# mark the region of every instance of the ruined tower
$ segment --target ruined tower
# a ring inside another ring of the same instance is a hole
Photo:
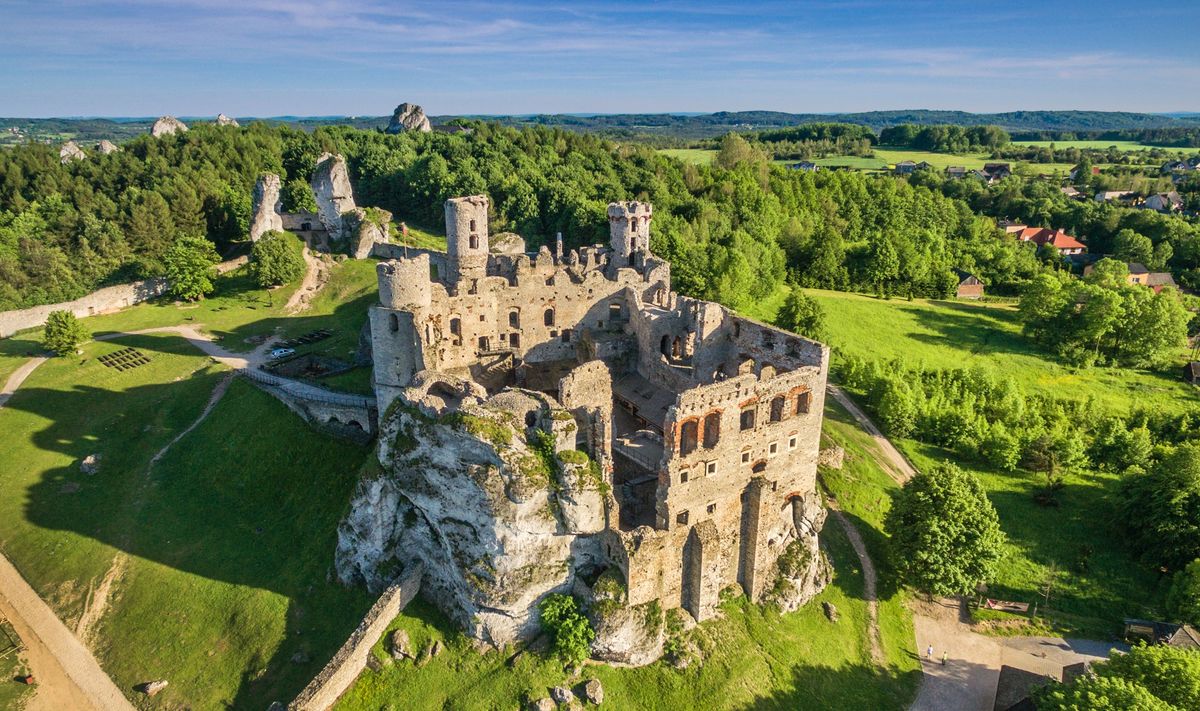
[[[457,287],[464,291],[470,291],[474,281],[486,276],[489,247],[488,240],[488,197],[481,195],[449,199],[445,203],[445,217],[447,241],[447,259],[448,273],[446,277],[447,287]]]
[[[652,208],[650,204],[635,201],[609,203],[607,213],[610,224],[610,239],[613,263],[619,266],[630,265],[635,254],[649,252],[650,236],[650,224],[652,217]]]
[[[426,368],[419,323],[425,321],[431,305],[430,262],[428,254],[419,254],[408,260],[380,262],[377,267],[380,303],[370,310],[375,384],[379,406],[382,412],[411,380],[413,375]]]

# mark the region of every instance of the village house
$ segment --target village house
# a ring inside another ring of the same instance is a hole
[[[949,166],[944,170],[946,177],[959,179],[960,178],[964,178],[968,173],[967,169],[962,166]]]
[[[999,181],[1011,176],[1012,172],[1010,164],[1006,163],[986,163],[983,167],[981,172],[986,180],[989,184]]]
[[[802,162],[793,163],[786,165],[787,169],[809,172],[817,172],[822,168],[815,163],[810,161],[800,161]]]
[[[1125,204],[1133,204],[1139,195],[1133,191],[1100,191],[1095,194],[1094,200],[1101,203],[1110,202],[1117,202]]]
[[[1159,294],[1164,288],[1178,288],[1170,272],[1152,272],[1145,265],[1135,262],[1127,262],[1128,274],[1126,281],[1130,285],[1136,284],[1146,286]],[[1095,271],[1095,262],[1085,265],[1082,273],[1087,276]]]
[[[1166,193],[1159,193],[1153,194],[1146,198],[1140,207],[1166,213],[1181,210],[1183,207],[1183,199],[1177,191],[1171,191]]]
[[[1014,234],[1019,241],[1035,243],[1039,248],[1048,245],[1055,248],[1061,256],[1070,256],[1084,254],[1087,250],[1086,246],[1060,228],[1055,230],[1047,228],[1030,227],[1018,225],[1014,225],[1004,228],[1007,233]]]
[[[958,279],[958,284],[956,288],[956,297],[966,299],[976,299],[981,298],[984,294],[984,286],[981,280],[974,275],[966,271],[956,268],[954,271]]]
[[[913,173],[916,169],[916,162],[909,160],[905,160],[896,163],[893,170],[894,174],[905,175]]]
[[[1061,193],[1070,199],[1079,200],[1086,200],[1086,195],[1073,186],[1067,186],[1060,188]]]

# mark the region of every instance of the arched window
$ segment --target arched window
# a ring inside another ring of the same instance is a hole
[[[508,319],[509,325],[512,328],[519,328],[519,310],[515,310],[510,311]]]
[[[663,356],[670,358],[671,356],[671,337],[668,335],[664,335],[661,340],[660,349]]]
[[[693,452],[697,449],[698,429],[698,420],[692,419],[684,422],[680,428],[680,456],[686,456]]]
[[[703,440],[705,448],[713,448],[717,445],[720,435],[720,412],[713,412],[706,415],[704,419],[704,435]]]
[[[394,333],[398,332],[399,328],[398,318],[396,314],[390,314],[390,332]]]
[[[752,465],[752,473],[760,473],[764,472],[767,467],[767,463],[765,460],[761,460]]]
[[[555,325],[555,313],[553,308],[545,309],[544,316],[544,325],[549,326]]]
[[[471,234],[469,237],[469,245],[470,249],[478,249],[479,243],[478,236],[475,234]]]
[[[772,399],[770,410],[770,422],[779,422],[783,419],[785,406],[785,398],[782,396],[778,396]]]
[[[469,231],[474,232],[476,231],[476,220],[472,219],[469,222]]]

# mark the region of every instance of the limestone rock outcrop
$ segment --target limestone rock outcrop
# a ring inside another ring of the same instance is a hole
[[[283,231],[283,224],[281,214],[281,178],[277,175],[268,173],[260,176],[257,182],[253,193],[252,212],[249,234],[251,241],[257,241],[266,233],[272,231]]]
[[[237,127],[239,124],[236,119],[230,117],[222,113],[217,115],[215,122],[217,126],[232,126]]]
[[[585,498],[580,488],[600,488],[599,475],[585,482],[563,476],[563,469],[549,452],[545,432],[558,443],[574,438],[571,419],[544,394],[509,389],[485,400],[440,381],[430,384],[426,403],[461,399],[454,414],[438,417],[436,408],[397,406],[380,425],[380,461],[386,463],[383,474],[361,481],[339,529],[335,568],[343,583],[366,583],[370,589],[380,589],[397,570],[420,561],[424,566],[423,593],[473,636],[497,645],[528,638],[537,633],[536,605],[545,594],[569,591],[581,571],[596,571],[604,564],[598,536],[585,533],[603,526],[603,517],[591,520],[561,515],[563,491],[578,499]],[[409,402],[423,401],[413,394]]]
[[[504,254],[517,255],[524,254],[526,249],[526,245],[525,241],[519,234],[512,232],[501,232],[491,236],[489,244],[489,251],[494,254]]]
[[[791,503],[796,534],[785,546],[776,563],[778,580],[773,599],[784,613],[798,609],[813,599],[832,580],[832,569],[826,557],[820,549],[817,535],[822,528],[828,512],[814,494],[806,498],[796,497]]]
[[[392,217],[390,212],[377,208],[355,208],[342,216],[343,230],[347,240],[347,254],[357,259],[362,259],[370,256],[374,244],[389,242],[389,227]]]
[[[318,209],[318,217],[326,229],[331,240],[340,240],[344,235],[343,214],[355,210],[356,206],[345,160],[341,155],[323,153],[319,158],[311,180],[311,184]]]
[[[185,132],[189,129],[183,122],[170,115],[158,118],[153,125],[151,129],[151,135],[156,138],[169,135],[173,135],[179,132]]]
[[[121,149],[115,144],[107,139],[103,139],[97,145],[97,151],[102,154],[107,155],[118,151]]]
[[[421,106],[405,102],[397,106],[385,131],[390,134],[395,134],[407,131],[431,132],[432,128],[429,120]]]
[[[59,152],[60,162],[64,165],[72,161],[85,159],[87,154],[73,141],[69,140],[61,146]]]

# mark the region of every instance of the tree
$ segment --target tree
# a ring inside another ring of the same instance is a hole
[[[877,294],[882,295],[885,291],[885,287],[890,287],[891,282],[899,276],[900,262],[896,250],[891,241],[886,235],[880,235],[872,241],[868,251],[866,269],[866,280],[875,289]]]
[[[281,198],[283,211],[293,213],[300,212],[315,213],[319,210],[310,184],[301,178],[294,178],[283,185],[281,192]]]
[[[257,283],[263,287],[286,284],[300,278],[305,273],[306,265],[301,253],[298,240],[293,236],[278,232],[267,232],[253,246],[250,257],[250,270]]]
[[[1089,711],[1177,711],[1200,708],[1200,652],[1163,645],[1133,647],[1127,654],[1113,652],[1108,660],[1095,663],[1092,667],[1093,675],[1082,675],[1066,684],[1051,684],[1035,691],[1034,701],[1039,711],[1075,711],[1085,709]]]
[[[761,150],[752,145],[744,138],[738,134],[730,132],[721,139],[720,148],[715,159],[715,164],[723,168],[732,169],[744,163],[762,163],[768,160]]]
[[[982,486],[974,476],[950,463],[945,463],[918,475],[906,483],[887,515],[884,528],[890,537],[891,558],[901,578],[918,589],[936,595],[966,594],[993,575],[1000,558],[1005,538],[999,526],[998,517]]]
[[[44,348],[61,356],[65,356],[75,352],[80,344],[90,336],[73,313],[63,310],[55,310],[48,315],[44,330],[42,344]]]
[[[1200,444],[1188,443],[1179,446],[1145,473],[1133,472],[1127,475],[1121,486],[1122,501],[1119,520],[1125,529],[1127,543],[1148,563],[1173,569],[1180,569],[1200,556]]]
[[[1138,263],[1145,265],[1154,261],[1154,247],[1150,238],[1135,232],[1131,229],[1126,228],[1119,231],[1116,235],[1114,243],[1114,254],[1121,261]]]
[[[167,252],[164,257],[164,271],[169,283],[170,293],[177,298],[190,301],[198,300],[214,289],[213,280],[216,276],[214,266],[220,259],[213,244],[203,237],[183,236]]]
[[[575,599],[569,595],[553,594],[543,599],[539,604],[540,622],[543,629],[552,636],[554,652],[565,662],[572,664],[579,664],[590,655],[590,646],[595,637],[595,633],[588,618],[581,612]]]
[[[1184,569],[1175,573],[1166,601],[1167,609],[1176,620],[1194,625],[1200,625],[1200,558],[1188,564]]]
[[[814,340],[824,340],[826,336],[824,324],[825,312],[816,300],[794,287],[788,295],[778,314],[777,324],[784,328]]]

